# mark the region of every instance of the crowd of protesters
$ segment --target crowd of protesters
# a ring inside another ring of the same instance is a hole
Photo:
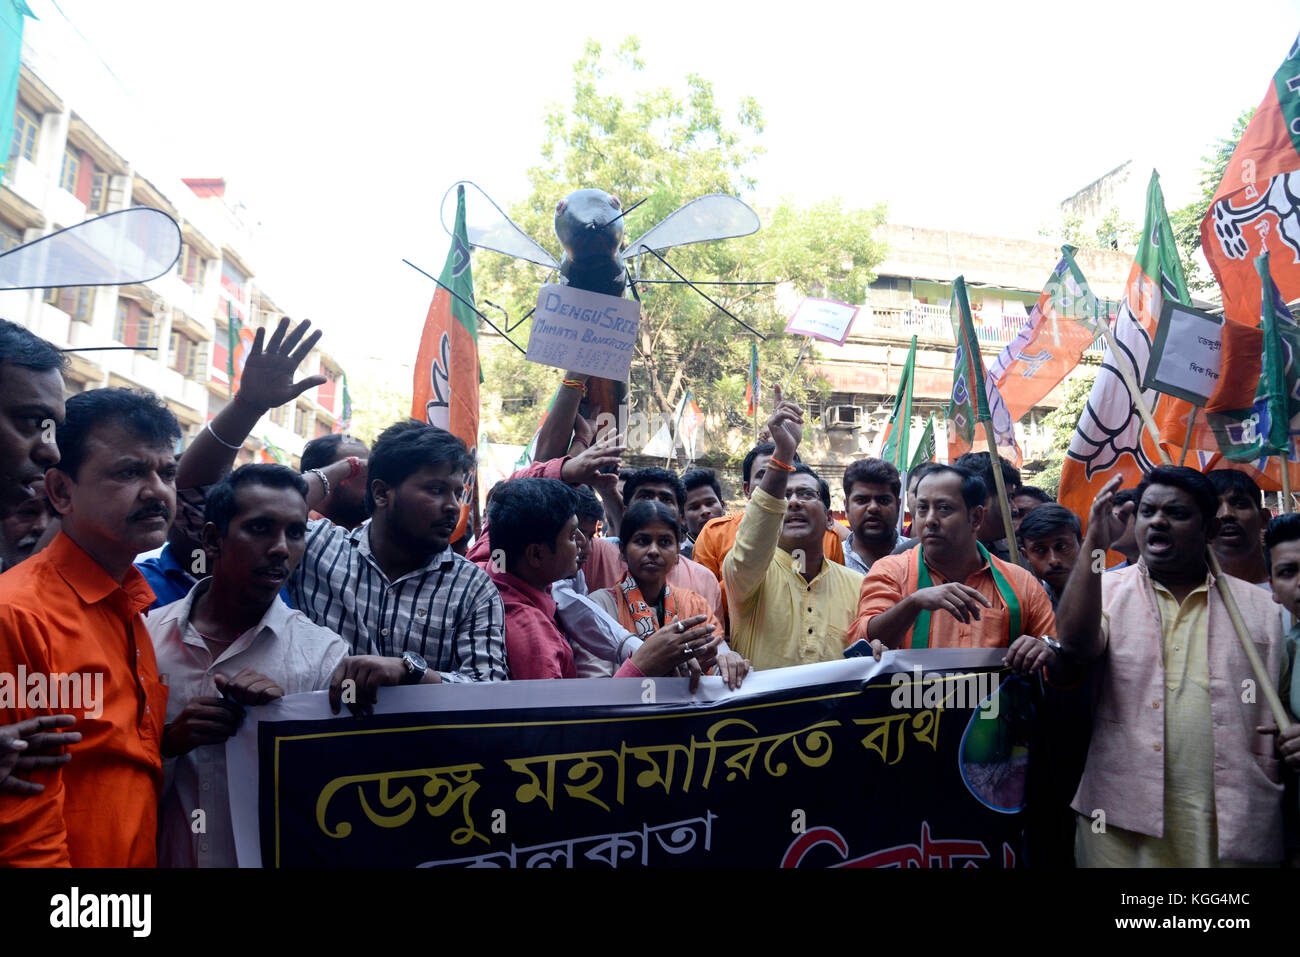
[[[840,659],[855,642],[879,659],[894,649],[1004,648],[1003,665],[1032,685],[1038,715],[1028,777],[1026,841],[1031,866],[1272,866],[1289,860],[1296,801],[1283,799],[1300,763],[1300,726],[1278,729],[1262,693],[1242,693],[1255,678],[1207,557],[1215,556],[1259,658],[1292,714],[1300,705],[1291,669],[1300,612],[1300,514],[1270,515],[1258,485],[1243,471],[1155,467],[1132,489],[1106,484],[1086,517],[1073,514],[987,452],[912,469],[905,494],[895,466],[871,457],[851,463],[841,476],[847,524],[833,517],[829,479],[799,460],[805,413],[778,393],[763,438],[743,459],[744,509],[726,515],[723,484],[712,470],[620,469],[627,448],[578,414],[586,378],[569,372],[538,436],[536,462],[491,489],[481,528],[467,527],[461,503],[474,463],[464,443],[446,431],[410,420],[392,425],[371,446],[339,434],[308,442],[298,471],[273,463],[232,467],[256,421],[320,382],[294,376],[321,334],[284,320],[273,333],[257,332],[235,397],[176,458],[180,425],[151,394],[109,387],[64,397],[62,353],[21,327],[0,320],[0,561],[0,688],[0,865],[231,866],[236,862],[223,746],[249,708],[296,692],[325,691],[335,712],[370,713],[388,686],[448,682],[682,676],[693,691],[706,675],[737,689],[751,672]],[[13,692],[17,675],[79,676],[93,708]],[[1010,515],[1004,517],[994,469],[1000,469]]]

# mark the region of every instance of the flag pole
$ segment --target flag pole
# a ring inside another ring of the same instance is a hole
[[[1022,565],[1016,540],[1013,521],[1011,517],[1008,494],[1001,468],[1001,459],[997,450],[992,423],[990,419],[986,421],[981,420],[989,449],[991,465],[1003,520],[1004,529],[1011,561],[1017,565]]]
[[[1197,416],[1201,408],[1198,404],[1193,404],[1193,411],[1187,429],[1179,460],[1179,466],[1183,466],[1188,453],[1193,432]]]
[[[789,374],[785,386],[782,391],[783,396],[789,392],[790,386],[796,372],[812,340],[812,336],[806,336],[797,356],[796,361]]]
[[[1205,554],[1218,591],[1223,601],[1243,649],[1279,729],[1287,729],[1291,724],[1274,685],[1261,660],[1242,616],[1239,607],[1212,547],[1207,546]],[[1159,441],[1159,433],[1153,415],[1131,373],[1122,362],[1117,363],[1136,408],[1155,440],[1156,449],[1164,465],[1173,466],[1172,459]],[[1107,325],[1101,327],[1113,354],[1119,354],[1113,335]]]
[[[1290,446],[1292,441],[1288,435],[1288,454],[1280,457],[1283,500],[1283,509],[1285,515],[1294,511],[1289,463]]]

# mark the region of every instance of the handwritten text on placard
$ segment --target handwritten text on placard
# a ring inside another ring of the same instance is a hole
[[[537,363],[618,381],[628,381],[639,322],[640,304],[635,301],[582,290],[566,285],[548,284],[541,287],[533,320],[526,358]]]

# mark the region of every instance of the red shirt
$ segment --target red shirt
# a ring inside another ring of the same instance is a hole
[[[48,548],[0,576],[0,676],[28,675],[28,686],[12,698],[0,692],[0,723],[11,723],[42,715],[74,713],[83,740],[67,747],[73,758],[60,768],[31,771],[24,776],[46,786],[41,794],[22,796],[0,791],[0,864],[13,866],[146,867],[155,865],[157,801],[163,778],[160,744],[166,711],[167,689],[159,680],[153,646],[141,618],[155,598],[142,574],[131,566],[121,586],[62,531]],[[51,687],[43,702],[34,697],[31,676],[37,676]],[[71,696],[73,674],[92,695]],[[50,677],[70,676],[64,681],[50,681]]]
[[[507,572],[500,572],[488,567],[488,575],[498,587],[505,610],[505,636],[510,679],[578,678],[571,646],[555,619],[556,605],[551,596]],[[616,672],[615,677],[644,677],[643,673],[629,660]]]

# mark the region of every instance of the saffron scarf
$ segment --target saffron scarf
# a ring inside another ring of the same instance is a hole
[[[629,572],[619,584],[619,592],[635,626],[635,634],[644,640],[660,628],[678,619],[676,605],[669,586],[665,584],[662,592],[663,614],[663,622],[656,622],[655,609],[645,601],[639,587]]]

